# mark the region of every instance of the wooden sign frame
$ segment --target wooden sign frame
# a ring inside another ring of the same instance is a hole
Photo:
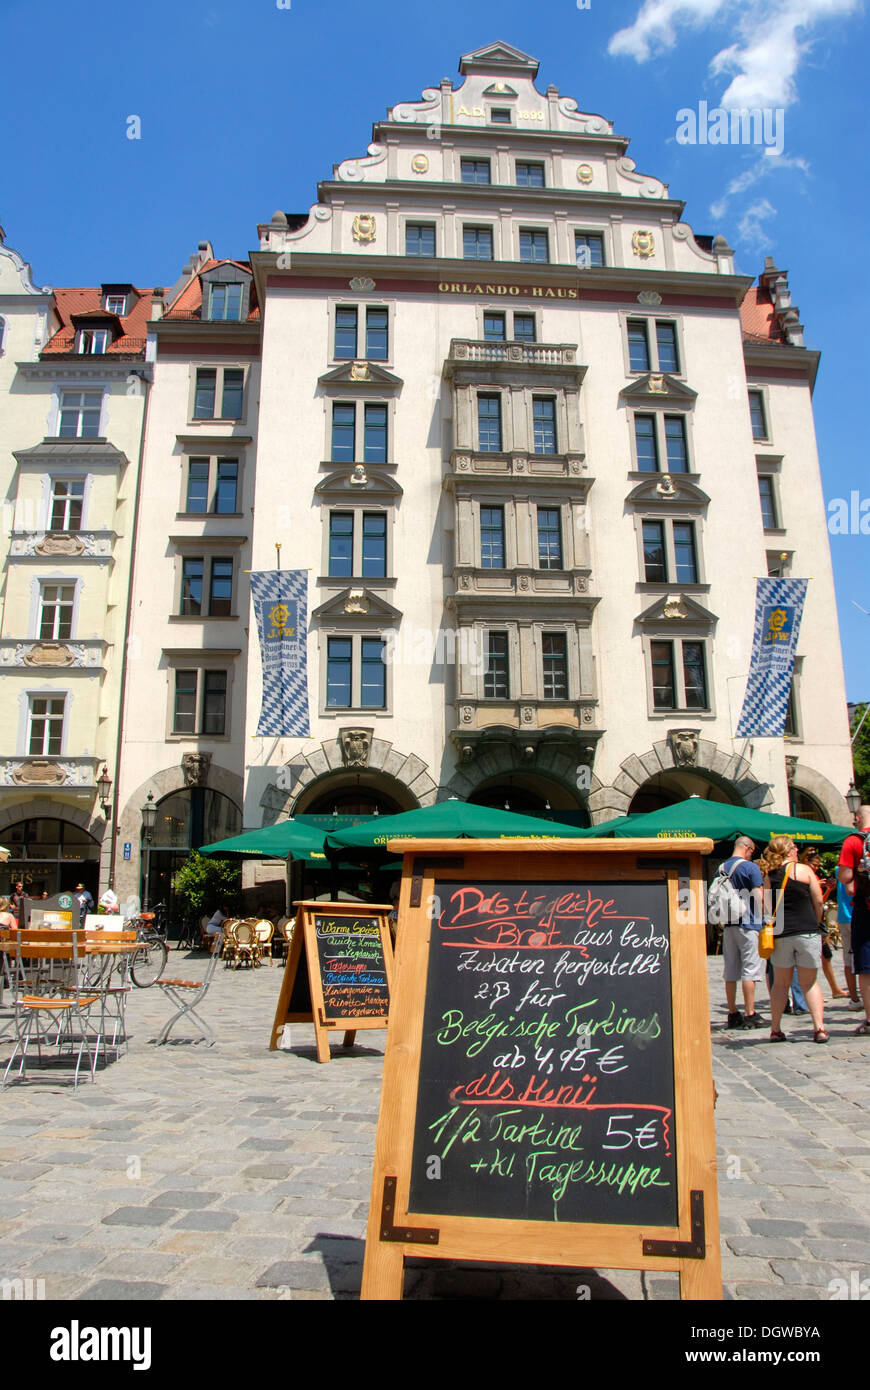
[[[269,1051],[278,1049],[284,1024],[299,1022],[312,1022],[315,1030],[315,1041],[318,1063],[330,1061],[330,1031],[344,1027],[343,1047],[353,1046],[357,1030],[387,1027],[387,1014],[352,1019],[353,1027],[348,1029],[348,1019],[329,1017],[326,1013],[316,936],[315,918],[325,916],[339,919],[374,918],[378,920],[381,944],[383,949],[388,988],[392,998],[393,950],[389,927],[389,917],[393,910],[391,905],[339,901],[331,902],[306,900],[292,904],[297,910],[296,923],[289,949],[270,1042]],[[300,969],[307,973],[311,1004],[311,1011],[288,1012]]]
[[[459,841],[391,842],[387,848],[404,855],[399,914],[400,926],[373,1175],[361,1297],[367,1299],[401,1299],[405,1256],[607,1269],[678,1271],[682,1299],[721,1299],[722,1293],[704,910],[706,888],[702,874],[702,856],[713,852],[709,839],[633,840],[536,841],[519,846],[508,841]],[[436,881],[461,883],[588,882],[647,882],[667,885],[670,938],[670,986],[673,1032],[674,1121],[677,1159],[677,1226],[631,1226],[432,1214],[408,1209],[432,922],[427,909],[434,899]],[[678,912],[680,891],[692,889],[692,911]]]

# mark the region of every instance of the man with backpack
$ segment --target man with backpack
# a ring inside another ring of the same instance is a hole
[[[763,898],[761,870],[751,861],[756,846],[748,836],[739,836],[735,841],[733,855],[722,864],[708,894],[708,907],[712,920],[716,915],[723,927],[723,958],[729,1029],[753,1029],[766,1027],[768,1022],[755,1011],[756,985],[764,980],[765,965],[758,953],[758,936],[762,923]],[[740,1013],[736,1004],[736,990],[738,979],[742,987],[744,1011]]]
[[[856,816],[856,832],[848,836],[843,845],[839,861],[838,878],[852,899],[851,937],[852,966],[865,1012],[865,1019],[856,1031],[860,1036],[870,1035],[870,805],[861,805]]]

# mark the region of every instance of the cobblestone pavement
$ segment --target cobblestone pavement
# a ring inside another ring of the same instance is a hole
[[[157,1048],[153,1039],[171,1010],[159,990],[133,991],[128,1012],[130,1051],[73,1091],[71,1074],[35,1072],[26,1084],[11,1083],[0,1097],[0,1278],[43,1280],[46,1299],[353,1299],[359,1292],[385,1033],[358,1033],[359,1046],[321,1066],[315,1061],[311,1026],[292,1025],[290,1051],[267,1051],[281,975],[279,968],[234,973],[219,967],[202,1010],[219,1038],[216,1046],[186,1039]],[[785,1019],[792,1042],[770,1047],[766,1031],[726,1033],[721,961],[710,961],[725,1294],[739,1300],[828,1299],[837,1288],[848,1298],[870,1274],[870,1112],[867,1107],[870,1040],[853,1036],[861,1017],[838,1002],[825,1009],[831,1042],[815,1047],[808,1019]],[[676,1276],[600,1271],[543,1271],[493,1265],[464,1267],[425,1261],[408,1266],[406,1298],[576,1299],[578,1283],[589,1284],[592,1298],[675,1298]],[[172,952],[167,973],[199,978],[205,957]],[[0,1065],[11,1052],[8,1038],[0,1042]]]

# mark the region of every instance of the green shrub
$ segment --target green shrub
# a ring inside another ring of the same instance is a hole
[[[241,866],[237,860],[206,857],[194,851],[173,877],[173,888],[180,899],[187,915],[200,916],[206,912],[210,914],[223,902],[232,914],[241,893]]]

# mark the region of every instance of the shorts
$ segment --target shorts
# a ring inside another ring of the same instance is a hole
[[[864,919],[857,925],[853,916],[852,929],[852,970],[855,975],[865,975],[870,974],[870,923]]]
[[[769,960],[775,969],[792,969],[795,965],[800,969],[820,969],[822,956],[821,950],[822,938],[819,932],[783,936],[776,938],[773,952]]]
[[[842,922],[838,922],[839,929],[842,948],[844,956],[844,963],[851,971],[851,923]]]
[[[725,982],[750,981],[761,982],[764,978],[765,962],[760,958],[758,950],[758,930],[726,925],[723,930],[723,946],[724,978]]]

